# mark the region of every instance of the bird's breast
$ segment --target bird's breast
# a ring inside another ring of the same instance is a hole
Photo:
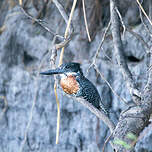
[[[68,94],[76,94],[77,93],[79,89],[79,85],[75,78],[75,76],[71,76],[73,75],[69,76],[68,76],[61,79],[60,84],[64,92]]]

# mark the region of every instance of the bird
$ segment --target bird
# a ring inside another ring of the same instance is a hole
[[[76,98],[79,97],[83,99],[84,99],[90,103],[96,108],[99,110],[101,110],[106,114],[108,114],[108,111],[101,99],[98,91],[94,84],[84,76],[82,71],[80,63],[72,62],[68,62],[70,63],[65,63],[61,65],[55,69],[47,70],[49,71],[40,72],[41,75],[48,75],[48,76],[56,74],[60,75],[61,79],[60,78],[60,83],[61,87],[65,93],[73,96],[73,94]]]

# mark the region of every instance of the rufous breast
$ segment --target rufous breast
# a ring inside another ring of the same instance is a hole
[[[77,93],[79,89],[79,85],[76,80],[75,78],[76,77],[71,75],[69,76],[68,76],[64,78],[61,79],[60,84],[64,92],[68,94],[76,94]]]

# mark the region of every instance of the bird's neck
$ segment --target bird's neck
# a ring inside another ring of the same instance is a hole
[[[70,72],[61,74],[60,73],[61,79],[63,78],[66,78],[70,76],[76,76],[76,73],[74,72]]]
[[[83,76],[83,73],[79,72],[81,73],[77,72],[79,73],[73,72],[69,72],[61,74],[60,73],[61,79],[63,78],[66,78],[70,76],[76,77],[77,76]]]

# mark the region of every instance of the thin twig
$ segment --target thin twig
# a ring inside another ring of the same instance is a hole
[[[0,115],[0,120],[1,120],[8,107],[8,103],[6,97],[4,96],[0,96],[0,98],[4,100],[4,107]]]
[[[127,31],[137,38],[137,39],[141,41],[142,45],[143,45],[147,48],[146,49],[150,50],[150,46],[145,42],[141,35],[140,35],[129,28],[127,26],[126,31]],[[149,52],[148,50],[147,54]]]
[[[109,141],[111,138],[113,134],[111,133],[108,137],[104,143],[102,150],[102,152],[106,151],[105,150],[106,145]]]
[[[98,72],[101,77],[106,83],[109,87],[113,93],[115,95],[122,101],[126,104],[128,104],[127,100],[126,100],[118,95],[114,90],[110,84],[105,78],[103,74],[99,71],[98,67],[94,64],[94,67],[97,72],[97,74]]]
[[[23,4],[22,0],[19,0],[19,5],[23,6],[21,5]]]
[[[111,24],[111,21],[109,21],[107,28],[106,28],[104,33],[100,44],[99,45],[94,57],[93,56],[94,60],[93,63],[96,63],[96,60],[98,56],[100,51],[105,39]]]
[[[120,19],[121,23],[123,27],[123,38],[124,36],[126,31],[126,27],[124,23],[121,15],[117,7],[116,10],[116,11]]]
[[[57,94],[57,84],[55,80],[54,87],[54,91],[56,99],[57,107],[57,123],[56,136],[56,144],[58,144],[59,140],[59,136],[60,122],[60,104]]]
[[[85,25],[86,29],[89,42],[91,42],[91,38],[89,32],[87,21],[85,7],[85,0],[82,0],[83,9],[84,17]]]
[[[54,81],[55,79],[54,86],[54,91],[56,99],[57,107],[57,121],[56,136],[56,144],[58,144],[59,140],[59,136],[60,122],[60,103],[58,99],[57,92],[57,78],[55,74],[54,77]],[[49,53],[52,52],[50,60],[50,65],[54,70],[56,67],[55,63],[56,61],[57,55],[57,51],[55,42],[57,38],[56,35],[53,39],[51,46],[49,49]],[[60,27],[58,27],[57,30],[58,33]]]
[[[5,24],[1,27],[0,28],[0,36],[6,29],[6,25]]]
[[[115,64],[110,57],[106,54],[104,49],[103,48],[102,46],[101,49],[103,53],[103,54],[111,63],[112,64],[114,65]]]
[[[68,38],[69,30],[70,32],[71,30],[70,37],[73,31],[73,28],[71,23],[73,14],[76,4],[77,0],[74,1],[73,4],[70,15],[69,20],[68,17],[65,12],[64,8],[62,6],[57,0],[53,0],[54,3],[58,9],[60,13],[65,21],[67,25],[64,37],[66,39]],[[57,145],[59,140],[59,136],[60,120],[60,103],[58,99],[57,92],[57,81],[56,76],[54,76],[55,80],[54,87],[54,91],[56,99],[58,112],[57,115],[57,123],[56,138],[56,143]],[[54,61],[51,63],[54,67],[55,69],[56,54],[57,54],[56,49],[53,49],[52,52],[51,61]],[[60,66],[62,63],[64,51],[64,47],[66,44],[66,42],[63,46],[62,44],[62,50],[60,55],[59,64]],[[67,43],[69,42],[68,40]]]
[[[120,19],[122,25],[124,30],[123,31],[123,38],[124,36],[125,31],[127,31],[131,33],[133,35],[139,40],[141,41],[144,46],[146,46],[146,48],[150,49],[150,47],[148,45],[140,35],[134,32],[130,29],[126,27],[121,15],[117,7],[116,10]]]
[[[43,2],[42,6],[38,11],[38,13],[36,17],[34,18],[38,18],[36,19],[44,17],[46,13],[45,9],[46,11],[47,9],[47,5],[49,0],[44,0],[46,1],[41,1]],[[42,17],[42,15],[43,15],[43,16]]]
[[[61,3],[58,2],[58,0],[52,0],[52,1],[56,6],[64,20],[67,25],[68,25],[68,23],[69,18],[67,14],[66,13],[65,9],[64,8],[61,4]],[[72,24],[69,25],[70,26],[69,29],[70,33],[72,33],[74,29],[73,28]]]
[[[57,55],[57,49],[62,48],[63,51],[61,51],[59,65],[63,63],[62,62],[64,52],[64,48],[66,44],[70,41],[70,37],[71,37],[73,31],[73,27],[71,23],[72,18],[74,10],[76,4],[75,0],[73,3],[73,7],[72,7],[69,19],[68,18],[68,17],[63,7],[58,1],[59,0],[52,0],[52,1],[56,6],[58,9],[64,20],[67,25],[67,26],[64,37],[65,39],[65,41],[64,41],[59,44],[55,44],[56,37],[55,36],[52,44],[52,46],[56,46],[52,48],[51,47],[52,52],[51,59],[51,64],[54,69],[55,67],[55,63]],[[57,105],[57,122],[56,139],[56,144],[58,144],[59,140],[59,136],[60,120],[60,103],[58,99],[57,92],[57,79],[55,75],[54,77],[55,81],[54,86],[54,91],[56,99]],[[68,33],[70,32],[69,39],[68,37]]]
[[[57,78],[55,74],[54,76],[54,81],[55,79],[54,86],[54,91],[56,99],[57,107],[57,121],[56,136],[56,144],[58,144],[59,140],[59,136],[60,122],[60,104],[57,94]],[[56,38],[55,36],[52,42],[52,47],[49,49],[52,50],[51,61],[50,63],[53,69],[55,69],[56,66],[55,65],[56,60],[57,56],[57,50],[54,48],[55,44]]]
[[[24,14],[24,15],[38,24],[48,32],[54,35],[55,36],[59,37],[63,39],[64,39],[64,37],[58,34],[57,34],[50,29],[45,25],[44,26],[42,22],[45,22],[39,19],[37,19],[33,17],[24,10],[24,8],[20,7],[20,8]]]
[[[70,27],[72,20],[73,14],[76,6],[77,0],[74,0],[73,3],[72,7],[69,18],[65,32],[64,37],[66,39],[67,39],[69,32]],[[61,65],[63,61],[64,50],[64,46],[61,51],[59,62],[59,65]]]
[[[146,13],[139,1],[140,0],[136,0],[141,10],[151,25],[152,27],[152,22]]]
[[[57,50],[64,47],[70,42],[71,38],[67,39],[60,43],[56,44],[55,45],[55,49]]]
[[[152,33],[149,28],[147,24],[145,23],[143,18],[141,9],[139,8],[140,17],[141,21],[145,28],[147,32],[148,33],[149,33],[152,38]]]
[[[93,60],[88,69],[87,70],[87,75],[88,73],[91,68],[96,62],[96,60],[102,47],[104,41],[106,36],[111,24],[111,21],[109,21],[108,26],[106,28],[101,41],[99,45],[93,58]]]

